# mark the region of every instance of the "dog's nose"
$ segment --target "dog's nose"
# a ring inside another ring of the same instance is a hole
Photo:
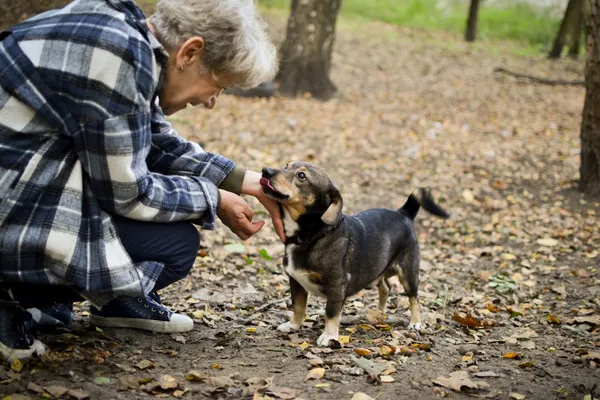
[[[262,176],[266,178],[270,178],[275,175],[275,172],[270,168],[263,168],[262,172]]]

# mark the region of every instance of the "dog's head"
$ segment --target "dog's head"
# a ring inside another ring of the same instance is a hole
[[[265,194],[272,199],[280,202],[296,222],[301,216],[310,214],[320,215],[323,222],[328,225],[336,225],[341,218],[343,202],[339,190],[334,186],[326,172],[322,169],[312,164],[305,162],[294,162],[286,165],[284,169],[280,170],[268,168],[263,169],[260,183]]]

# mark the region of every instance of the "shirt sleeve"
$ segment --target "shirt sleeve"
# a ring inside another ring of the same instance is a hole
[[[152,116],[152,145],[147,160],[148,165],[150,170],[169,175],[198,176],[205,177],[221,188],[239,194],[241,190],[241,186],[245,172],[244,168],[236,167],[234,162],[220,155],[204,151],[199,144],[186,140],[179,136],[158,106],[154,106]]]

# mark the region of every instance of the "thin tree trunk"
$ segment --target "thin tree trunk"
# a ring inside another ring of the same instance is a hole
[[[571,26],[574,22],[577,12],[580,7],[578,7],[578,0],[569,0],[564,16],[558,31],[552,48],[548,56],[551,59],[555,59],[560,57],[563,48],[566,42]]]
[[[581,158],[579,190],[586,194],[594,196],[600,196],[600,51],[600,2],[596,0],[586,0],[584,6],[584,15],[586,38],[586,63],[585,70],[586,92],[581,128]]]
[[[287,27],[286,38],[280,50],[281,64],[277,79],[279,83],[279,91],[282,95],[292,97],[305,92],[311,93],[314,97],[323,100],[327,100],[331,98],[337,89],[329,77],[333,46],[335,38],[335,26],[342,0],[293,0]]]
[[[580,40],[582,35],[583,27],[583,0],[576,0],[577,4],[576,8],[577,8],[573,23],[571,26],[571,33],[570,31],[571,41],[569,47],[569,56],[574,59],[578,59],[580,48]]]
[[[476,38],[477,30],[478,19],[478,15],[480,0],[471,0],[470,5],[467,23],[465,38],[467,42],[474,42]]]

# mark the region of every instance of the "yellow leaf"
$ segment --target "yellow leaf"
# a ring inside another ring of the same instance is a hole
[[[386,345],[380,347],[380,354],[383,356],[388,356],[391,354],[393,354],[393,352],[392,348]]]
[[[517,359],[521,357],[521,353],[519,352],[508,352],[503,355],[503,358],[512,359]]]
[[[213,363],[210,367],[213,369],[216,369],[220,370],[224,368],[221,364],[217,363]]]
[[[254,327],[249,327],[248,329],[247,327],[247,332],[252,333],[256,333],[257,329]]]
[[[371,356],[371,351],[367,349],[361,348],[355,348],[353,351],[358,355],[360,356],[367,357]]]
[[[560,324],[561,322],[559,318],[551,314],[548,314],[546,318],[547,321],[552,324]]]
[[[468,362],[472,361],[473,357],[472,355],[463,355],[462,357],[462,361],[467,362]]]
[[[152,381],[153,381],[153,377],[144,377],[146,378],[141,378],[138,380],[138,384],[141,385],[148,383]]]
[[[317,384],[313,387],[320,388],[325,388],[330,386],[330,384],[328,383],[321,383]]]
[[[310,370],[306,377],[306,380],[317,380],[323,378],[323,377],[325,373],[325,369],[323,368],[317,367],[319,368],[314,368]]]
[[[350,336],[348,335],[349,336],[340,335],[338,339],[339,343],[342,344],[348,344],[350,340]]]
[[[23,364],[19,359],[15,359],[11,364],[11,369],[16,372],[20,372],[23,368]]]
[[[303,342],[298,346],[303,350],[306,350],[310,345],[311,344],[305,341]]]
[[[354,334],[357,330],[357,328],[353,327],[351,328],[345,328],[346,331],[352,334]]]

